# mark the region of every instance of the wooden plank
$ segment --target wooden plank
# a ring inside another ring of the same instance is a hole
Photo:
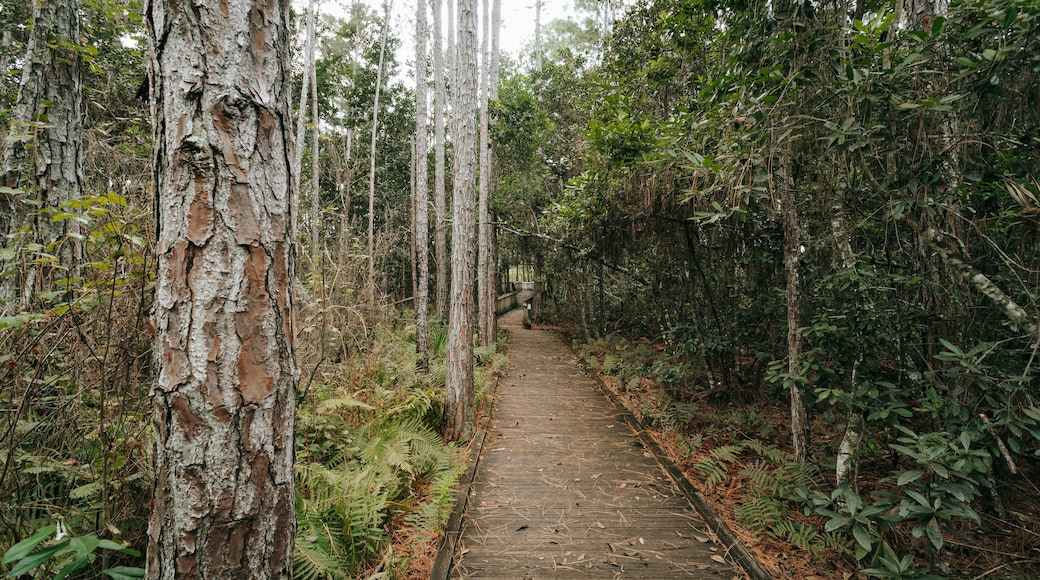
[[[727,547],[713,542],[716,537],[629,422],[622,411],[605,398],[567,350],[550,332],[522,329],[522,312],[513,312],[502,320],[510,330],[510,370],[498,384],[493,418],[483,445],[477,473],[468,489],[466,511],[450,578],[475,578],[731,578],[736,566],[724,559]]]

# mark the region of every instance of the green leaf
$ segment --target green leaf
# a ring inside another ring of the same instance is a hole
[[[75,488],[68,493],[71,499],[81,499],[95,495],[101,491],[101,482],[92,482]]]
[[[944,544],[943,536],[936,521],[933,517],[925,527],[925,532],[928,538],[936,550],[940,550]]]
[[[99,541],[98,547],[105,549],[117,551],[137,557],[142,554],[138,551],[110,540],[103,539]]]
[[[72,538],[69,542],[69,548],[71,549],[81,556],[93,553],[98,546],[100,541],[96,536],[90,535]]]
[[[132,580],[146,577],[144,568],[121,566],[105,570],[104,573],[114,580]]]
[[[905,493],[917,502],[917,503],[926,508],[931,509],[930,503],[928,501],[921,493],[910,489],[906,489]]]
[[[9,575],[12,577],[16,577],[31,571],[35,569],[50,559],[56,553],[63,549],[67,546],[67,541],[60,544],[45,548],[22,559],[10,570]]]
[[[54,580],[62,580],[72,573],[82,569],[95,559],[93,552],[77,556],[69,562],[55,575]]]
[[[1005,28],[1011,27],[1017,17],[1019,10],[1017,5],[1013,4],[1006,10],[1004,21],[1003,24]]]
[[[861,526],[855,526],[852,530],[853,535],[857,543],[865,550],[869,552],[872,549],[873,539],[871,535],[867,529]]]
[[[830,532],[840,529],[844,527],[850,522],[851,522],[851,518],[845,517],[836,517],[838,518],[833,518],[827,521],[825,525],[825,531]]]
[[[33,535],[19,542],[6,551],[3,557],[3,563],[7,564],[23,558],[28,554],[38,545],[45,540],[56,531],[57,525],[50,525],[40,529]]]
[[[936,16],[933,22],[931,29],[931,36],[937,36],[943,31],[945,24],[945,18],[941,16]]]
[[[897,485],[904,486],[921,478],[924,474],[924,472],[919,470],[912,470],[901,473],[897,479]]]

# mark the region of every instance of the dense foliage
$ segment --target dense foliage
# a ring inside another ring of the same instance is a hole
[[[824,474],[804,493],[802,504],[826,533],[841,532],[851,540],[848,558],[874,575],[891,577],[950,572],[945,563],[965,548],[949,543],[980,518],[1013,519],[1003,499],[1026,491],[1040,446],[1040,410],[1033,378],[1038,338],[1037,153],[1040,142],[1038,5],[1031,1],[773,3],[639,0],[614,25],[600,64],[572,81],[573,66],[519,74],[505,85],[501,101],[503,183],[539,183],[510,218],[519,244],[536,244],[543,263],[547,314],[575,323],[587,337],[622,333],[646,336],[666,348],[658,365],[644,373],[663,383],[674,400],[758,401],[783,409],[787,389],[803,390],[813,419],[811,460]],[[801,318],[793,320],[804,349],[789,368],[788,303],[800,302]],[[549,151],[556,141],[538,132],[575,134],[565,155]],[[863,477],[829,475],[838,463],[858,460]],[[547,75],[556,83],[578,82],[579,90],[541,93]],[[795,295],[787,282],[792,256],[801,282]],[[538,151],[513,140],[513,132],[533,135]],[[551,124],[571,110],[579,113],[559,131]],[[570,180],[562,188],[547,177],[554,174]]]

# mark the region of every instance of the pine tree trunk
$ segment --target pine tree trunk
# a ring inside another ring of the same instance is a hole
[[[455,157],[454,162],[452,272],[446,383],[446,396],[444,408],[444,439],[454,441],[469,436],[475,429],[473,398],[473,331],[471,317],[473,302],[472,278],[474,265],[473,246],[476,158],[477,104],[477,55],[476,30],[477,24],[475,0],[460,0],[458,12],[458,45],[457,56],[458,82],[455,89],[456,121]]]
[[[191,578],[291,578],[294,537],[294,417],[297,374],[293,352],[294,207],[296,199],[289,110],[289,2],[198,4],[189,9],[173,1],[148,3],[145,16],[149,46],[149,77],[154,137],[154,181],[158,218],[155,359],[159,374],[152,392],[156,430],[154,496],[148,530],[147,577],[154,579]]]
[[[429,276],[428,257],[429,253],[428,186],[427,159],[428,155],[427,132],[427,99],[426,40],[427,34],[426,11],[426,0],[416,0],[416,115],[415,154],[416,166],[415,239],[417,270],[416,292],[414,305],[416,318],[416,351],[420,356],[419,365],[422,372],[428,372],[428,344]]]
[[[9,188],[22,190],[22,193],[0,192],[0,235],[6,235],[22,227],[29,216],[22,198],[38,198],[44,208],[56,208],[81,195],[83,175],[82,112],[82,84],[79,51],[72,45],[80,44],[80,26],[77,2],[68,0],[33,3],[33,26],[28,39],[17,100],[10,114],[8,144],[3,161],[1,184]],[[24,300],[32,297],[33,277],[8,276],[0,285],[0,314],[13,312],[21,306],[18,300],[20,289]],[[36,233],[36,240],[45,245],[78,230],[78,222],[67,220],[54,223],[45,215],[30,228]],[[58,256],[60,265],[71,267],[79,261],[79,246],[74,239],[61,245]],[[33,127],[36,121],[44,121],[39,127]]]
[[[486,346],[492,341],[490,327],[494,322],[494,306],[492,301],[489,305],[489,278],[488,273],[490,246],[489,201],[491,176],[490,165],[488,106],[490,79],[490,41],[489,37],[490,21],[489,0],[483,0],[482,15],[481,67],[480,71],[481,81],[480,105],[479,156],[478,241],[477,284],[478,332],[480,346]]]
[[[435,162],[434,193],[435,218],[436,312],[443,321],[448,316],[448,275],[449,269],[447,249],[447,232],[445,166],[445,111],[447,106],[442,39],[441,12],[441,0],[433,0],[433,36],[434,40],[433,59],[435,93],[434,100],[434,140]]]

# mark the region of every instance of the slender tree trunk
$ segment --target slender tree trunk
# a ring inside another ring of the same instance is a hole
[[[475,427],[473,400],[473,330],[471,320],[473,297],[472,281],[474,264],[473,243],[476,159],[477,104],[477,83],[476,0],[460,0],[458,14],[458,81],[454,95],[457,114],[454,165],[452,271],[446,382],[446,398],[444,408],[444,439],[451,441],[470,436]]]
[[[535,70],[540,73],[542,70],[542,55],[541,32],[541,14],[542,0],[535,0],[536,15],[535,18],[535,38],[534,42],[535,62]]]
[[[152,391],[156,429],[154,496],[148,530],[147,577],[154,579],[193,578],[291,578],[294,537],[294,416],[297,373],[293,352],[294,209],[296,198],[289,111],[289,2],[197,4],[188,10],[178,2],[149,2],[145,14],[149,51],[149,78],[154,137],[153,180],[158,216],[155,360],[159,375]]]
[[[429,253],[428,186],[427,97],[426,93],[427,75],[426,36],[427,38],[426,5],[428,0],[416,0],[416,114],[415,155],[416,164],[415,241],[417,264],[417,291],[415,295],[416,331],[416,350],[420,358],[419,367],[422,372],[428,372],[428,343],[429,277],[428,257]]]
[[[481,67],[480,71],[481,83],[479,122],[479,165],[478,228],[477,295],[478,323],[478,335],[481,346],[487,346],[491,341],[491,332],[490,327],[494,322],[494,305],[488,301],[490,246],[490,221],[488,205],[491,177],[490,164],[488,108],[490,77],[490,19],[489,0],[483,0],[482,12]]]
[[[18,191],[0,193],[0,234],[5,236],[21,228],[30,217],[22,198],[36,198],[47,208],[56,208],[81,195],[83,175],[82,115],[82,93],[80,59],[77,47],[80,42],[78,3],[71,0],[34,1],[33,8],[33,24],[28,38],[17,100],[10,114],[8,144],[3,161],[1,184]],[[10,276],[0,282],[0,314],[9,313],[26,306],[34,291],[35,278],[31,271],[25,276]],[[77,222],[70,220],[52,223],[48,216],[42,216],[32,228],[39,242],[46,245],[78,230]],[[71,267],[78,263],[80,255],[79,245],[73,238],[63,241],[56,254],[62,267]],[[13,245],[26,241],[15,239],[8,242]],[[19,290],[23,291],[21,305],[18,300]],[[36,121],[43,121],[39,127],[33,126]]]
[[[293,164],[294,186],[298,192],[300,188],[300,181],[302,174],[302,160],[306,137],[306,125],[310,78],[310,73],[314,67],[315,41],[315,28],[316,12],[314,0],[309,0],[308,4],[306,40],[304,69],[301,80],[301,94],[297,119],[297,125],[295,134]]]
[[[442,0],[434,0],[433,17],[433,36],[434,40],[433,60],[435,92],[434,103],[434,140],[435,162],[434,194],[435,216],[436,221],[435,232],[436,295],[436,312],[443,321],[448,316],[448,275],[449,267],[447,249],[446,190],[445,179],[445,110],[447,105],[442,42],[441,9]]]
[[[311,66],[309,72],[311,80],[311,108],[312,130],[312,170],[310,206],[310,242],[311,258],[316,261],[320,260],[321,252],[321,243],[320,234],[322,221],[320,195],[320,166],[319,147],[320,149],[318,114],[316,67],[313,52],[309,58]],[[311,51],[314,50],[313,41]]]
[[[782,203],[784,208],[785,226],[784,230],[788,339],[788,372],[791,377],[800,377],[801,336],[798,330],[800,325],[800,294],[799,267],[801,248],[799,220],[796,203],[792,153],[789,148],[784,152],[783,167]],[[795,462],[805,463],[807,456],[808,428],[805,404],[800,381],[792,380],[790,384],[791,426]]]
[[[384,3],[384,18],[376,83],[373,106],[370,151],[368,215],[368,236],[367,245],[368,263],[367,294],[370,317],[374,318],[376,313],[375,246],[374,213],[376,161],[379,105],[386,46],[390,21],[392,2],[388,0]]]

